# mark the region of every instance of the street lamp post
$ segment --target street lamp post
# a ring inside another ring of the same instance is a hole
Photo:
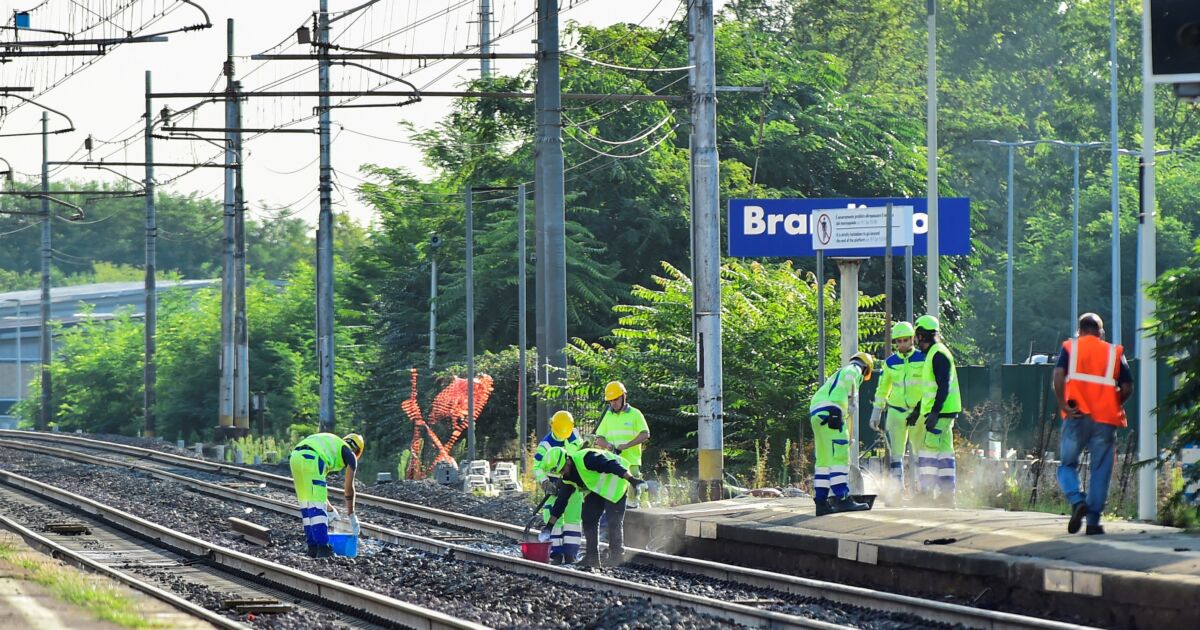
[[[1071,289],[1071,313],[1068,331],[1074,330],[1078,317],[1079,254],[1079,208],[1080,186],[1080,149],[1104,147],[1109,145],[1102,142],[1074,143],[1055,140],[1047,141],[1052,145],[1071,149],[1073,165],[1073,202],[1072,225],[1072,266]]]

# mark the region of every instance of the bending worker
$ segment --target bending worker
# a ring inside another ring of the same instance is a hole
[[[914,327],[910,322],[902,321],[893,325],[891,337],[896,349],[884,362],[876,393],[870,425],[873,430],[883,435],[886,443],[890,461],[890,475],[897,493],[905,491],[904,457],[910,435],[909,416],[920,406],[923,390],[921,376],[924,365],[924,353],[914,348]],[[914,441],[914,452],[917,445]]]
[[[1086,515],[1086,535],[1105,534],[1099,520],[1105,504],[1114,463],[1114,444],[1116,431],[1128,425],[1123,405],[1133,393],[1133,379],[1121,346],[1104,342],[1103,320],[1095,313],[1086,313],[1079,318],[1077,337],[1064,342],[1053,375],[1053,384],[1063,422],[1060,447],[1062,460],[1057,472],[1058,483],[1072,506],[1067,533],[1077,533]],[[1090,475],[1088,491],[1082,493],[1078,472],[1080,457],[1085,447],[1090,453]]]
[[[357,465],[365,446],[361,435],[352,433],[342,437],[329,433],[317,433],[309,436],[300,441],[290,455],[289,462],[304,527],[309,556],[320,558],[333,556],[333,551],[328,538],[328,511],[334,511],[328,500],[326,479],[328,475],[345,469],[344,493],[347,515],[354,520],[355,502],[354,482]]]
[[[546,522],[550,521],[558,490],[558,476],[552,477],[541,464],[549,450],[553,448],[562,448],[569,454],[582,448],[582,441],[574,429],[574,419],[570,412],[561,409],[553,415],[550,422],[550,432],[539,442],[534,458],[535,462],[533,470],[534,479],[540,483],[543,491],[550,495],[544,506],[543,517]],[[582,536],[582,519],[583,493],[576,492],[572,494],[560,518],[555,521],[550,540],[551,544],[550,564],[576,563]]]
[[[573,495],[586,493],[583,500],[582,519],[586,542],[586,551],[583,563],[585,567],[617,566],[624,561],[623,522],[626,506],[626,496],[631,486],[635,489],[645,481],[634,476],[627,470],[618,456],[598,449],[582,449],[569,453],[563,447],[552,447],[545,452],[540,464],[548,475],[558,476],[561,480],[551,515],[539,536],[539,540],[551,540],[556,523],[563,515]],[[598,524],[602,514],[607,516],[608,554],[602,562],[599,553]]]
[[[596,431],[596,448],[607,449],[620,456],[633,476],[640,477],[642,460],[642,446],[650,437],[648,425],[641,411],[628,404],[627,390],[621,382],[613,381],[605,385],[604,398],[610,407],[606,410]],[[636,509],[640,507],[639,496],[629,497],[628,507]]]
[[[810,419],[814,436],[815,469],[814,474],[814,498],[817,516],[838,512],[869,510],[869,506],[855,501],[850,495],[848,482],[849,468],[849,437],[846,425],[852,397],[857,397],[861,383],[870,378],[874,363],[873,357],[864,351],[853,355],[848,364],[837,371],[816,391],[810,406]],[[828,498],[831,490],[835,498],[831,503]]]
[[[915,327],[917,346],[926,355],[921,378],[925,386],[919,411],[919,419],[913,417],[914,422],[922,422],[925,434],[919,445],[918,464],[922,492],[931,493],[936,488],[938,505],[955,508],[956,472],[953,433],[955,421],[962,408],[955,361],[948,347],[939,339],[939,320],[930,314],[917,319]]]

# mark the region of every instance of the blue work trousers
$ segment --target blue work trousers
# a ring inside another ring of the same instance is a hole
[[[1105,504],[1114,465],[1114,443],[1117,426],[1100,423],[1085,415],[1077,419],[1068,418],[1063,421],[1060,446],[1061,462],[1057,471],[1058,482],[1071,506],[1083,501],[1087,507],[1086,519],[1089,525],[1098,525]],[[1078,472],[1081,453],[1085,448],[1090,454],[1090,477],[1086,494],[1082,492]]]

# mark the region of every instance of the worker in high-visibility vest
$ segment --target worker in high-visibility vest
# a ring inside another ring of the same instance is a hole
[[[539,442],[534,458],[533,477],[539,483],[543,491],[550,495],[543,508],[543,518],[546,523],[550,521],[558,490],[559,477],[550,475],[545,467],[540,465],[551,448],[562,448],[571,453],[582,448],[583,442],[575,430],[573,414],[562,409],[553,415],[550,422],[550,432]],[[561,517],[555,521],[550,540],[551,544],[550,563],[556,565],[577,562],[580,545],[582,541],[582,517],[583,493],[573,493]]]
[[[1072,506],[1067,533],[1077,533],[1086,515],[1086,535],[1105,534],[1099,522],[1107,495],[1115,458],[1114,446],[1116,431],[1128,425],[1123,406],[1133,392],[1132,374],[1123,354],[1123,347],[1105,342],[1102,319],[1094,313],[1086,313],[1079,318],[1077,336],[1064,342],[1053,375],[1053,382],[1063,423],[1060,446],[1062,460],[1057,472],[1058,483]],[[1087,493],[1082,492],[1078,475],[1079,460],[1084,448],[1090,452],[1090,477]]]
[[[333,551],[328,538],[328,512],[334,511],[328,500],[326,479],[329,474],[345,469],[344,492],[347,516],[356,523],[354,481],[358,463],[361,458],[365,445],[362,435],[352,433],[342,437],[329,433],[317,433],[309,436],[300,441],[290,454],[289,463],[303,523],[309,556],[320,558],[333,556]]]
[[[924,435],[918,445],[918,467],[921,490],[926,493],[936,493],[937,504],[943,507],[955,508],[956,472],[953,433],[954,424],[962,408],[955,361],[951,352],[939,337],[940,322],[931,314],[916,319],[915,326],[917,346],[926,355],[921,378],[924,385],[918,420],[924,430]]]
[[[890,477],[897,492],[905,490],[904,457],[909,441],[911,428],[908,419],[920,405],[925,390],[921,380],[925,357],[924,353],[914,347],[914,326],[905,320],[893,325],[891,339],[896,348],[895,352],[884,360],[876,392],[873,411],[870,420],[870,426],[874,431],[882,433],[887,446],[890,462]]]
[[[816,392],[810,405],[810,421],[813,431],[815,461],[814,474],[814,498],[817,516],[838,512],[868,510],[869,505],[855,501],[850,495],[849,482],[849,437],[847,423],[850,419],[851,400],[856,400],[862,381],[870,379],[875,360],[869,353],[859,352],[852,357],[847,365],[841,368],[826,380]]]
[[[582,519],[586,542],[586,552],[582,565],[589,568],[620,565],[624,560],[623,521],[628,491],[644,484],[643,480],[631,474],[619,456],[609,452],[590,448],[582,449],[569,453],[563,447],[554,447],[547,450],[539,464],[548,474],[560,477],[559,489],[551,515],[538,538],[544,542],[551,539],[556,522],[563,514],[573,495],[586,493],[583,500]],[[607,517],[607,539],[609,547],[607,556],[601,560],[599,553],[598,525],[602,514]]]
[[[622,458],[626,466],[635,477],[640,477],[641,472],[643,444],[650,438],[648,425],[642,412],[628,403],[627,390],[621,382],[613,381],[607,384],[604,391],[604,399],[609,406],[605,411],[601,421],[595,432],[597,448],[610,450]],[[638,509],[646,498],[640,490],[637,495],[629,497],[628,508]]]

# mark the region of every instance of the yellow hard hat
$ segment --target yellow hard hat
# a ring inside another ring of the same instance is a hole
[[[552,435],[556,439],[564,441],[569,438],[574,429],[574,419],[572,414],[568,411],[564,410],[560,410],[553,415],[550,421],[550,427]]]
[[[604,393],[604,397],[605,401],[612,401],[626,395],[627,391],[624,385],[618,381],[612,381],[605,386]]]
[[[552,447],[547,449],[538,463],[538,467],[549,474],[554,475],[558,475],[562,470],[566,463],[567,458],[565,449],[561,447]]]
[[[874,364],[874,358],[871,354],[864,352],[859,352],[852,356],[851,361],[859,360],[865,368],[864,376],[864,380],[870,380],[872,375]]]
[[[354,451],[356,457],[361,457],[365,448],[365,442],[362,436],[356,433],[351,433],[346,435],[341,439]]]

